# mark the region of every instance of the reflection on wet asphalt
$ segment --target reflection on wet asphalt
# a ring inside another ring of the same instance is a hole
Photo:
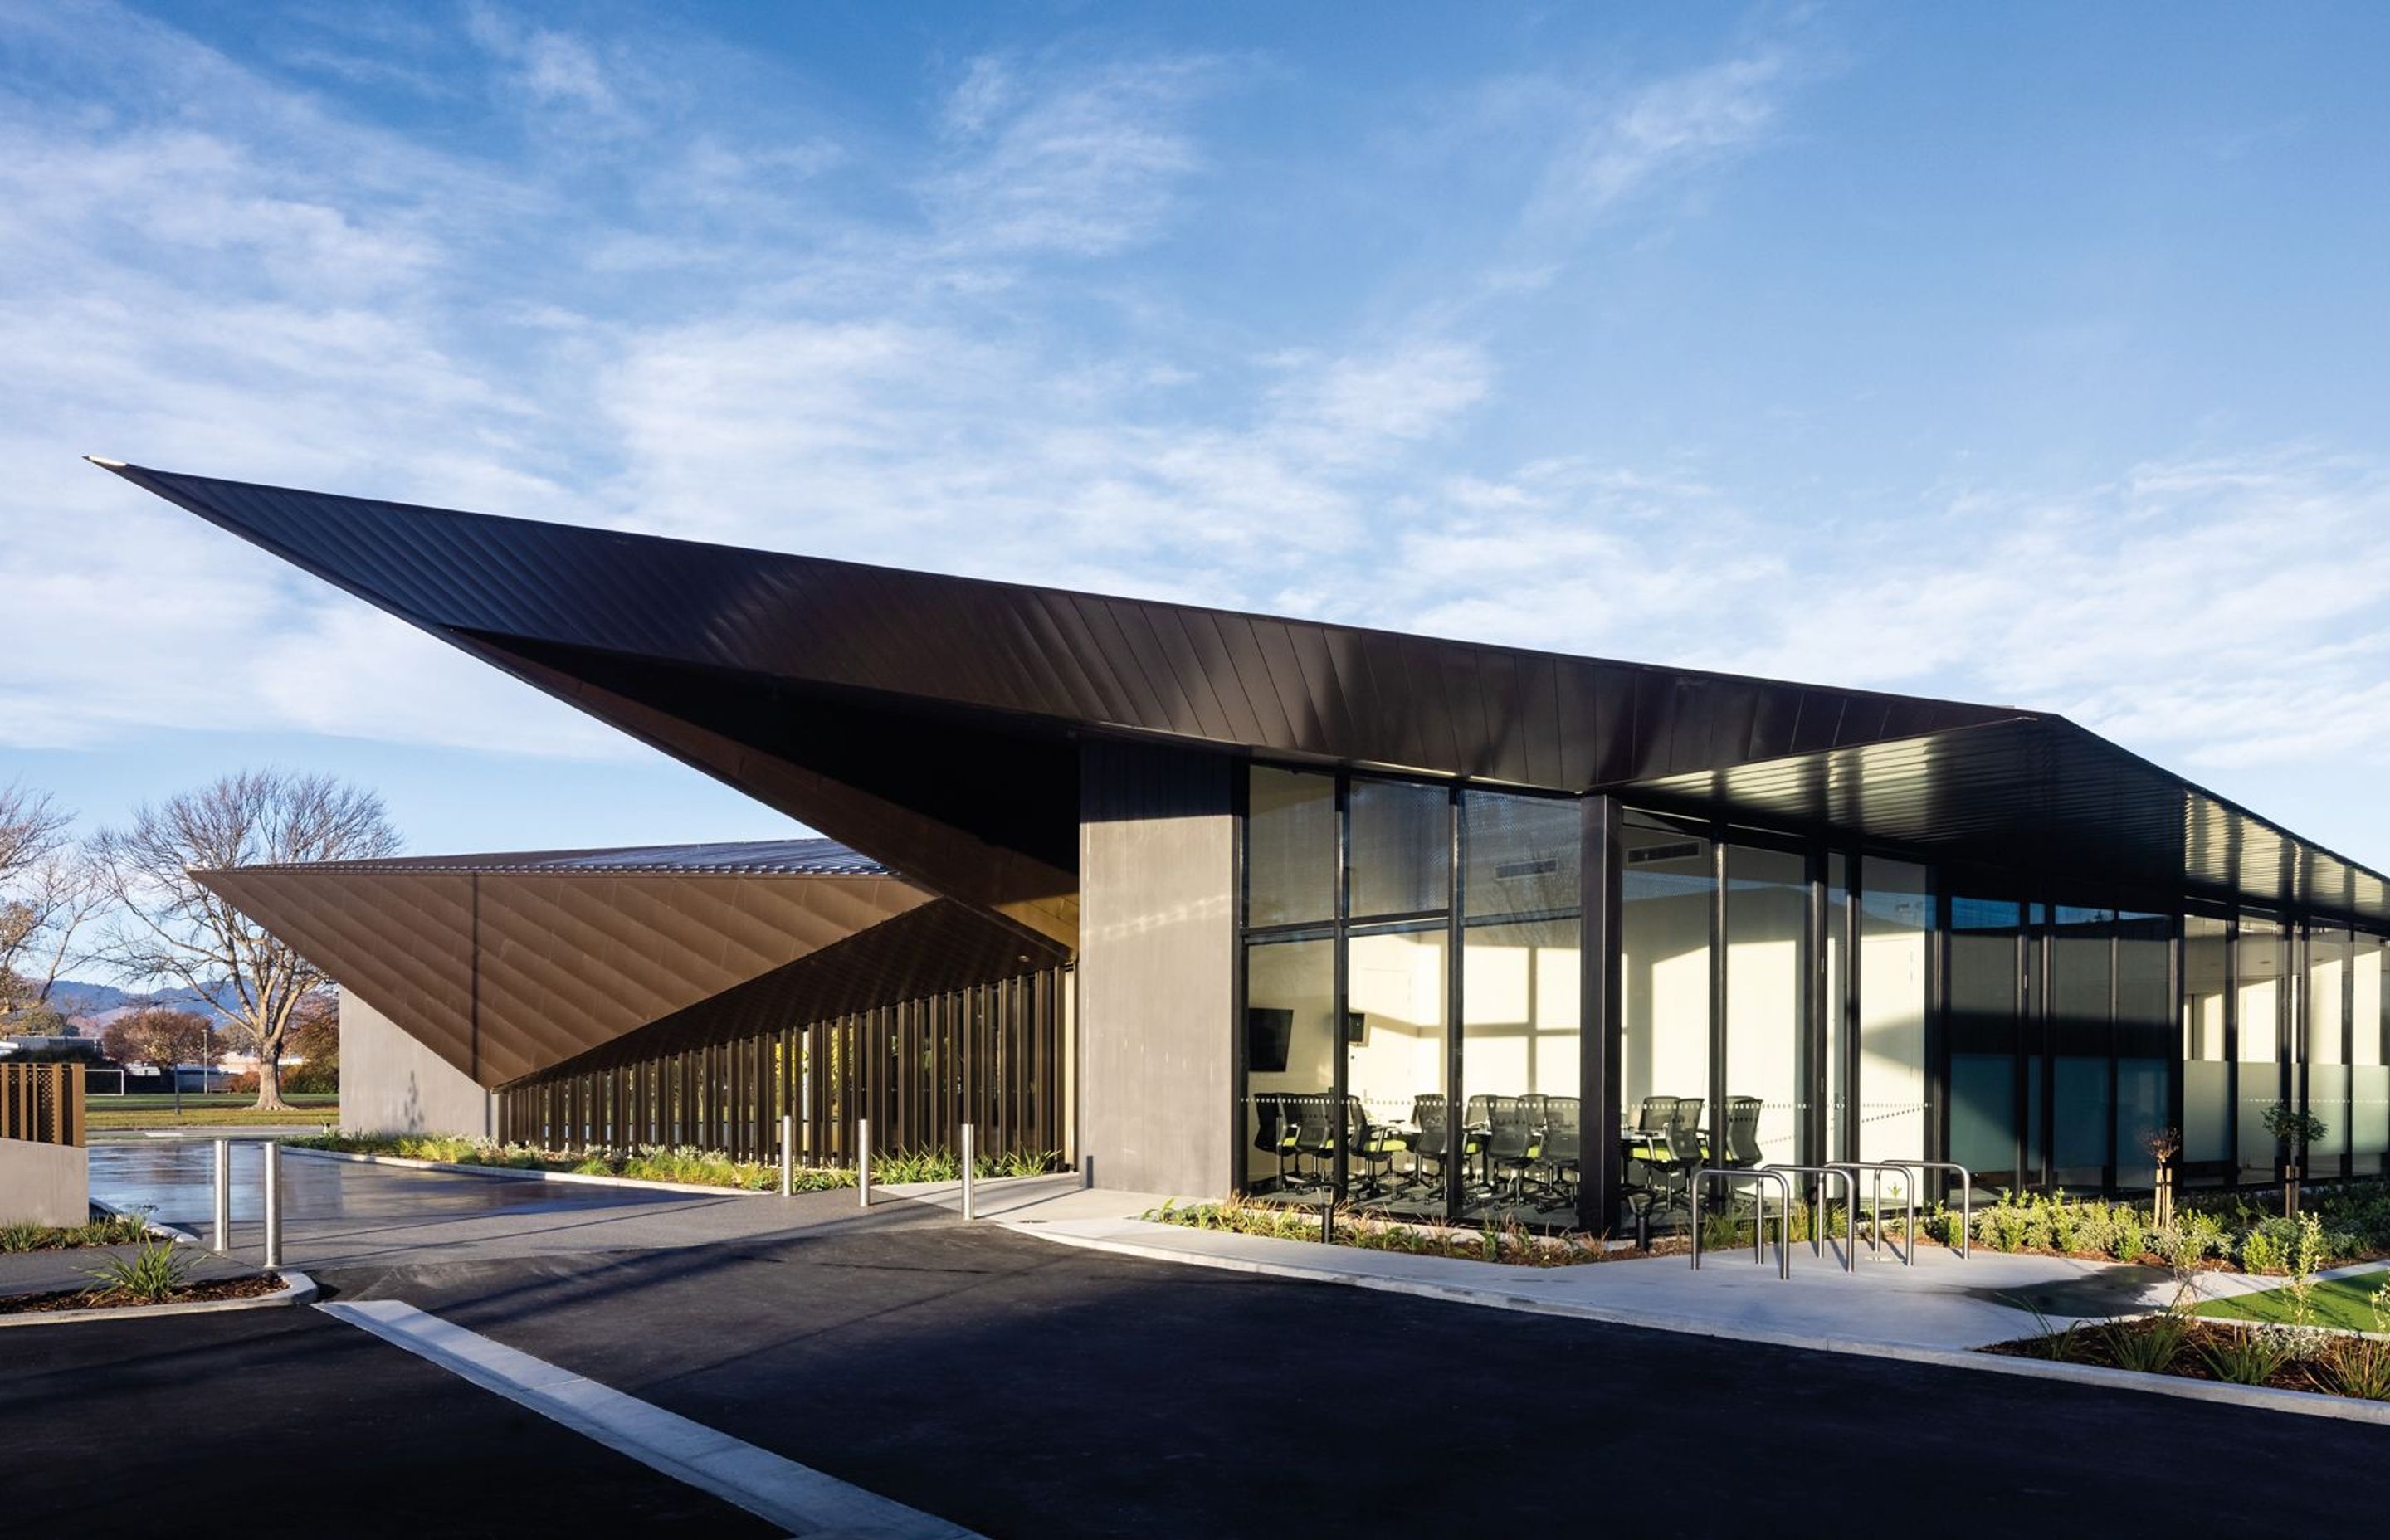
[[[461,1217],[502,1212],[523,1214],[672,1202],[674,1195],[644,1193],[625,1188],[425,1173],[285,1154],[283,1165],[286,1213],[292,1220]],[[97,1143],[89,1149],[92,1195],[124,1208],[147,1208],[156,1220],[186,1227],[207,1224],[212,1211],[213,1140],[182,1138]],[[236,1139],[233,1144],[233,1214],[236,1221],[255,1219],[261,1214],[262,1149],[258,1141]]]

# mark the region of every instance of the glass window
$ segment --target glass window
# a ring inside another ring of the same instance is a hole
[[[1249,943],[1245,949],[1245,1142],[1248,1191],[1300,1197],[1322,1192],[1332,1175],[1334,1145],[1331,1102],[1338,1036],[1333,1025],[1333,940],[1326,938]]]
[[[2218,1169],[2230,1159],[2230,1066],[2228,1061],[2229,926],[2225,920],[2192,915],[2184,920],[2182,1001],[2182,1052],[2185,1072],[2181,1162],[2188,1167],[2206,1165]]]
[[[1921,1157],[1925,1149],[1925,1083],[1926,949],[1933,920],[1925,867],[1869,855],[1862,859],[1858,956],[1861,1054],[1857,1088],[1860,1105],[1858,1148],[1861,1160]]]
[[[1469,790],[1462,797],[1465,862],[1463,892],[1466,914],[1470,918],[1547,914],[1578,909],[1584,814],[1578,802]]]
[[[1336,871],[1336,815],[1333,776],[1256,766],[1250,769],[1245,854],[1248,884],[1247,923],[1257,926],[1330,920],[1334,916]]]
[[[1947,1027],[1950,1048],[1950,1158],[1985,1181],[2011,1186],[2019,1180],[2016,1036],[2021,972],[2020,949],[2021,907],[2017,903],[1955,896],[1950,901],[1950,930],[1947,942]]]
[[[1709,1099],[1711,1007],[1710,956],[1714,886],[1709,841],[1630,817],[1623,826],[1619,962],[1624,1019],[1621,1049],[1622,1111],[1631,1123],[1647,1097],[1664,1096],[1698,1101],[1702,1108],[1701,1127],[1715,1127]]]
[[[1343,1037],[1347,1061],[1350,1199],[1373,1207],[1441,1215],[1445,1208],[1442,1154],[1446,1044],[1447,932],[1438,929],[1352,936],[1348,943],[1346,1010]]]
[[[1467,1212],[1482,1218],[1489,1209],[1526,1209],[1573,1223],[1582,1148],[1580,920],[1570,918],[1470,926],[1464,930],[1462,1065],[1465,1125],[1471,1132],[1463,1178]],[[1514,1152],[1497,1148],[1496,1134],[1523,1126],[1537,1133],[1539,1157],[1510,1181],[1496,1163]],[[1505,1098],[1519,1107],[1497,1126],[1496,1110]]]
[[[2315,1177],[2339,1176],[2350,1147],[2349,1079],[2345,1038],[2350,943],[2348,931],[2319,928],[2309,931],[2305,985],[2302,992],[2305,1015],[2304,1046],[2308,1110],[2323,1124],[2323,1135],[2308,1147],[2307,1173]]]
[[[2385,1154],[2390,1154],[2390,991],[2384,991],[2384,941],[2380,937],[2359,931],[2354,938],[2351,957],[2351,1089],[2352,1172],[2362,1174],[2378,1174],[2383,1171]]]
[[[2279,1176],[2278,1142],[2263,1123],[2267,1110],[2283,1100],[2281,1053],[2287,967],[2285,937],[2281,924],[2261,918],[2242,918],[2235,948],[2237,1138],[2240,1178],[2244,1183],[2264,1184]]]
[[[1351,884],[1347,910],[1353,918],[1442,911],[1449,906],[1450,845],[1449,796],[1442,787],[1356,778],[1349,787]]]
[[[2114,1042],[2116,1058],[2115,1153],[2118,1185],[2130,1187],[2153,1186],[2155,1164],[2147,1144],[2152,1134],[2172,1124],[2170,1103],[2172,1066],[2170,971],[2173,922],[2168,916],[2126,913],[2117,919]]]
[[[1805,859],[1798,853],[1731,845],[1728,852],[1726,995],[1728,1158],[1748,1162],[1766,1161],[1799,1163],[1804,1160],[1807,1107],[1806,948],[1808,890]],[[1756,1100],[1756,1122],[1746,1129],[1738,1120],[1738,1110]]]

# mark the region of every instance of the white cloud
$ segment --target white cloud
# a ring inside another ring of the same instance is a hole
[[[953,146],[951,163],[926,189],[946,237],[960,247],[999,253],[1054,251],[1092,258],[1116,252],[1156,233],[1173,208],[1177,186],[1202,163],[1185,120],[1190,106],[1217,85],[1222,67],[1204,58],[1115,64],[1070,73],[1059,81],[1025,81],[1010,60],[978,59],[948,98],[944,118]]]

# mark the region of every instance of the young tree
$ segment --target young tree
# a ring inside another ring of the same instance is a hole
[[[172,1072],[177,1064],[201,1059],[209,1035],[210,1021],[199,1013],[146,1006],[109,1021],[99,1037],[103,1053],[121,1063],[142,1062]]]
[[[0,1018],[16,1017],[45,1007],[59,975],[77,959],[73,943],[99,902],[100,889],[84,856],[68,838],[73,815],[46,794],[13,783],[0,788]]]
[[[193,873],[237,866],[376,858],[394,853],[400,843],[378,795],[330,777],[268,770],[243,772],[136,811],[128,826],[102,832],[92,844],[109,894],[122,913],[101,955],[129,978],[174,981],[225,1008],[228,1036],[260,1059],[257,1109],[282,1109],[279,1063],[294,1012],[327,976],[197,880]]]

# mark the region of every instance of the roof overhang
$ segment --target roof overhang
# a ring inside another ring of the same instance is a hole
[[[932,904],[925,889],[891,875],[528,868],[497,859],[447,858],[198,872],[199,880],[477,1084],[493,1087],[576,1059],[650,1024]]]

